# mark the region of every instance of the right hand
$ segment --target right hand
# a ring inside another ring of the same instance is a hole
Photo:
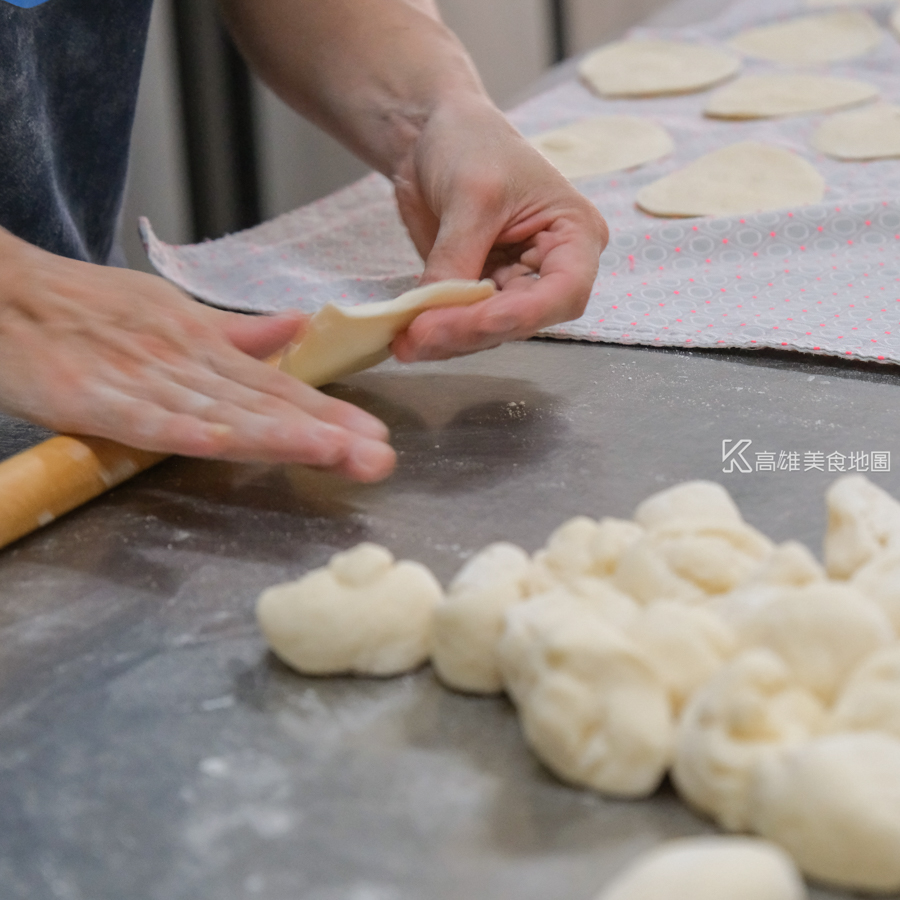
[[[300,314],[267,317],[225,312],[201,305],[159,277],[129,270],[100,266],[56,256],[24,242],[0,229],[0,410],[61,432],[105,437],[141,449],[218,459],[300,463],[326,469],[359,481],[375,481],[390,475],[396,460],[383,422],[351,404],[333,399],[260,361],[286,345],[306,321]]]

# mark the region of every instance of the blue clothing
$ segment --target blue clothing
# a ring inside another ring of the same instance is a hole
[[[72,258],[104,264],[110,260],[126,177],[130,136],[152,4],[152,0],[51,0],[34,8],[22,8],[0,1],[0,224],[14,234],[48,251]]]

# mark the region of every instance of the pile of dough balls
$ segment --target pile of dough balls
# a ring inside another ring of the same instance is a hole
[[[776,545],[745,521],[725,489],[711,482],[688,482],[648,497],[629,519],[576,517],[560,526],[534,556],[509,543],[493,543],[469,560],[444,592],[430,573],[417,563],[395,561],[386,549],[363,543],[297,582],[268,589],[259,599],[258,619],[274,653],[300,672],[388,675],[410,670],[429,658],[440,680],[452,689],[475,694],[506,693],[517,708],[526,741],[543,763],[561,779],[615,797],[648,797],[668,774],[685,802],[730,831],[753,832],[785,848],[806,875],[831,885],[873,892],[900,891],[900,503],[860,474],[836,480],[827,493],[828,521],[823,567],[799,542]]]

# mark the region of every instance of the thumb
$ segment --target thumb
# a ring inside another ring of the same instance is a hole
[[[221,323],[225,337],[239,350],[257,359],[262,359],[271,355],[282,348],[296,336],[304,331],[309,317],[297,312],[291,312],[272,316],[249,315],[238,313],[226,313]]]
[[[420,284],[428,284],[452,278],[473,280],[481,277],[489,254],[497,235],[484,216],[478,216],[476,211],[472,210],[462,216],[447,216],[442,220],[433,246],[427,257]]]

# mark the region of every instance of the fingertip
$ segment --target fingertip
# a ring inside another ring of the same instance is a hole
[[[396,360],[402,363],[409,363],[417,361],[417,357],[414,345],[410,338],[408,331],[405,331],[396,336],[390,346],[391,351]]]
[[[390,445],[379,441],[362,439],[355,442],[348,455],[346,472],[351,477],[360,482],[367,483],[379,481],[389,476],[395,468],[397,459],[396,453]]]
[[[251,316],[236,314],[227,321],[225,333],[229,341],[238,349],[256,358],[264,358],[283,348],[289,342],[299,340],[306,328],[309,317],[297,311],[289,311],[271,316]]]

